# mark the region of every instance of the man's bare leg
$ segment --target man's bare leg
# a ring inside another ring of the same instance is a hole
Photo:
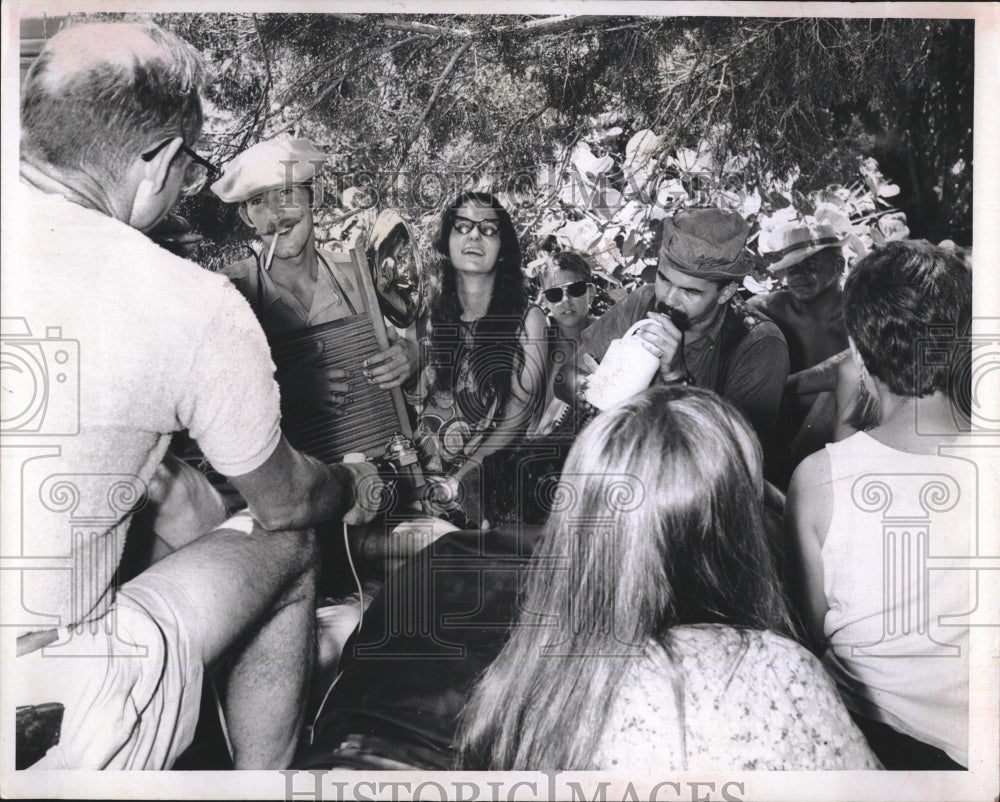
[[[288,589],[270,618],[261,623],[261,628],[233,656],[225,687],[224,704],[227,725],[233,749],[234,769],[274,769],[290,766],[303,722],[316,656],[315,618],[316,602],[316,571],[306,571]],[[258,729],[265,723],[269,736],[262,739]],[[283,728],[283,734],[274,732]]]
[[[315,542],[312,531],[268,532],[255,524],[251,534],[229,529],[218,529],[192,542],[148,568],[139,578],[153,576],[169,581],[181,595],[188,608],[184,621],[189,624],[193,643],[200,649],[203,663],[211,669],[226,657],[233,660],[226,696],[225,712],[233,746],[235,768],[284,768],[292,758],[298,737],[314,659],[315,641],[315,573],[317,562]]]
[[[224,499],[203,474],[168,451],[147,485],[147,505],[134,520],[142,522],[148,530],[152,530],[154,538],[150,562],[154,563],[220,525],[229,517]]]

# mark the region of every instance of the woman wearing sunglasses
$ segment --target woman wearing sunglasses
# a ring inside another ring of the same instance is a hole
[[[479,526],[484,519],[480,496],[482,460],[523,436],[528,423],[537,412],[544,392],[545,348],[545,315],[539,307],[529,305],[517,236],[511,218],[495,197],[486,193],[464,192],[444,211],[434,247],[441,257],[438,267],[439,285],[429,299],[429,312],[420,323],[423,370],[412,398],[419,415],[415,439],[429,483],[429,499],[436,515],[453,519],[459,526]]]
[[[589,314],[595,293],[590,266],[580,254],[573,251],[563,251],[554,256],[551,265],[543,270],[541,277],[542,287],[542,301],[556,327],[556,336],[550,347],[548,356],[545,404],[545,413],[531,432],[531,437],[540,437],[551,433],[563,421],[569,405],[554,396],[554,382],[558,379],[561,365],[575,364],[583,331],[598,318]]]

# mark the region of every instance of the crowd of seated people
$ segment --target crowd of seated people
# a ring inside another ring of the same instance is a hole
[[[343,675],[300,758],[302,767],[532,769],[695,768],[832,768],[959,769],[968,766],[968,576],[963,570],[935,571],[930,588],[908,559],[928,543],[887,541],[882,501],[901,504],[896,516],[924,509],[935,554],[967,555],[975,517],[974,468],[965,460],[938,453],[967,437],[969,407],[961,401],[961,367],[968,359],[967,328],[971,311],[971,273],[954,255],[926,243],[890,243],[855,266],[844,292],[851,345],[880,410],[876,425],[807,459],[795,474],[788,501],[784,543],[768,534],[760,444],[741,413],[713,392],[679,384],[652,388],[600,414],[576,437],[542,532],[522,528],[452,534],[388,581],[344,659]],[[396,605],[429,593],[427,631],[391,632]],[[915,356],[926,327],[941,332],[952,359],[922,366]],[[430,668],[418,676],[400,655],[421,654]],[[940,476],[952,477],[943,499],[938,495]],[[478,554],[476,571],[460,558]]]
[[[85,25],[54,37],[29,75],[22,102],[24,203],[57,230],[93,230],[121,254],[84,272],[68,244],[45,255],[50,276],[30,315],[71,320],[87,352],[125,355],[98,373],[119,395],[94,387],[82,410],[82,437],[65,444],[65,471],[136,475],[149,490],[148,527],[167,543],[124,585],[101,573],[85,610],[71,607],[67,587],[32,586],[58,626],[23,626],[14,689],[26,706],[64,705],[66,727],[39,767],[170,768],[192,740],[204,675],[218,678],[234,768],[776,770],[968,767],[968,575],[934,570],[930,586],[905,554],[969,555],[977,480],[966,461],[944,454],[966,441],[971,272],[952,252],[921,242],[890,243],[851,266],[841,296],[836,248],[822,237],[808,247],[823,265],[787,271],[794,310],[822,296],[842,310],[852,361],[870,403],[856,433],[807,457],[794,473],[782,511],[787,445],[779,434],[790,347],[763,300],[749,307],[740,299],[749,226],[739,214],[714,208],[684,210],[665,220],[656,277],[595,320],[590,270],[584,254],[558,253],[532,304],[515,222],[496,195],[465,190],[442,211],[433,245],[437,258],[414,332],[372,357],[362,378],[331,369],[322,388],[334,408],[346,406],[358,379],[405,391],[424,477],[424,533],[364,588],[339,627],[316,636],[317,532],[334,521],[357,525],[375,516],[370,485],[382,483],[369,463],[330,467],[299,453],[284,440],[267,339],[353,309],[357,288],[330,267],[315,239],[310,209],[320,152],[304,140],[265,141],[237,157],[212,187],[261,238],[260,253],[215,275],[158,249],[142,236],[210,172],[192,149],[201,128],[198,57],[187,45],[153,25]],[[135,56],[132,67],[115,61],[122,114],[134,127],[106,164],[55,162],[50,138],[77,123],[58,110],[68,86],[98,86],[110,41]],[[53,642],[74,652],[114,648],[109,637],[75,638],[72,626],[112,615],[158,646],[156,661],[89,660],[83,683],[41,659]],[[617,339],[633,336],[654,363],[646,388],[602,410],[588,400],[588,386]],[[170,435],[185,427],[250,506],[232,517],[210,487],[165,455]],[[147,118],[135,66],[162,71],[171,120]],[[93,280],[135,291],[108,322],[87,285]],[[104,533],[118,545],[133,516],[124,509]],[[12,279],[24,293],[36,278],[25,258]],[[886,526],[898,515],[923,521],[919,532]],[[562,420],[572,425],[550,454],[547,439]],[[57,551],[63,534],[56,520],[42,531]],[[149,286],[167,300],[152,320]],[[920,359],[927,338],[945,361]],[[545,475],[524,465],[546,453]],[[123,698],[133,717],[114,723]]]

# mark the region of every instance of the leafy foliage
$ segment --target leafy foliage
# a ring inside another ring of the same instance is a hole
[[[857,182],[863,159],[875,156],[887,177],[902,189],[897,199],[915,236],[950,237],[963,244],[971,240],[972,98],[972,22],[959,20],[624,17],[541,18],[517,15],[173,14],[156,18],[195,44],[216,68],[216,80],[209,94],[205,143],[214,159],[223,163],[251,143],[281,132],[308,137],[333,156],[320,222],[324,237],[352,240],[363,233],[372,207],[394,207],[413,220],[430,222],[451,197],[468,186],[500,190],[515,205],[530,257],[553,212],[579,223],[594,211],[594,203],[566,201],[565,183],[579,183],[581,159],[608,160],[604,224],[615,214],[627,222],[609,238],[621,252],[639,253],[655,244],[646,234],[630,232],[629,203],[628,143],[642,130],[657,138],[645,176],[645,191],[681,186],[691,200],[706,190],[686,180],[699,164],[749,197]],[[217,265],[245,242],[249,234],[233,213],[206,194],[184,209],[209,239],[198,257]],[[628,255],[606,272],[629,275]],[[601,264],[601,248],[591,255]]]

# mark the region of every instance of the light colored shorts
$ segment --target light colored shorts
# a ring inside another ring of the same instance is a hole
[[[18,706],[57,702],[65,707],[60,741],[31,769],[114,769],[129,770],[169,768],[192,741],[199,714],[203,676],[200,652],[196,649],[183,622],[198,614],[176,586],[155,576],[140,576],[122,587],[109,614],[97,621],[58,630],[59,639],[49,646],[15,659],[13,675],[4,678],[18,684],[12,695]]]

